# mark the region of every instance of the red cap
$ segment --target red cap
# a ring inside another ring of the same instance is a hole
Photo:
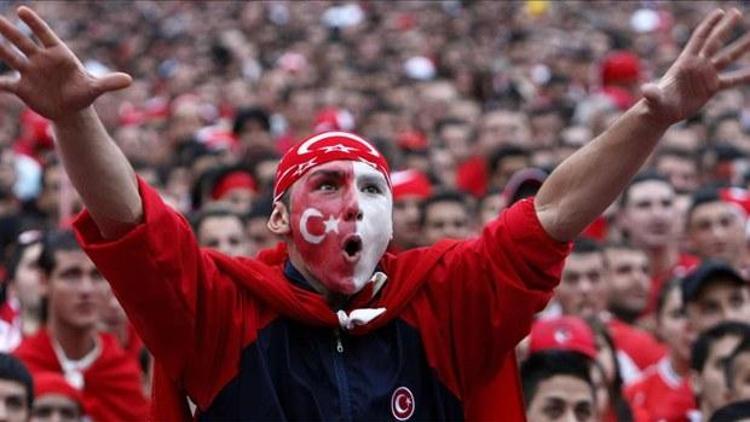
[[[633,53],[625,51],[620,51],[609,54],[604,60],[601,65],[601,76],[602,86],[634,83],[640,81],[641,68],[639,58]]]
[[[64,396],[75,402],[82,407],[82,397],[81,393],[68,383],[61,374],[53,372],[39,372],[33,374],[34,392],[35,397],[38,398],[46,395],[53,394]]]
[[[392,173],[391,178],[393,193],[393,199],[396,200],[408,196],[414,196],[420,199],[425,199],[431,195],[432,187],[430,182],[427,176],[418,170],[411,169]]]
[[[338,132],[326,132],[309,137],[285,153],[278,166],[276,174],[276,182],[274,188],[274,201],[278,201],[287,189],[291,186],[309,170],[327,162],[341,160],[358,161],[369,165],[383,174],[390,188],[391,184],[389,175],[390,171],[386,158],[369,143],[359,136],[352,133],[336,131]]]
[[[237,170],[229,173],[221,178],[216,184],[211,192],[212,199],[217,200],[222,198],[225,194],[234,189],[241,188],[257,192],[257,185],[253,177],[246,172]]]
[[[418,131],[411,130],[407,130],[398,134],[396,137],[396,142],[399,147],[406,150],[411,151],[423,151],[429,148],[429,141],[425,135]]]
[[[597,352],[595,338],[593,331],[582,318],[571,316],[563,316],[555,318],[538,320],[533,324],[530,335],[529,352],[535,352],[549,350],[563,350],[579,352],[593,359],[596,358]]]
[[[750,214],[750,192],[746,189],[734,187],[726,188],[720,189],[719,195],[722,201],[736,204],[740,206],[746,213]]]
[[[339,109],[332,107],[327,107],[318,112],[315,118],[314,129],[316,133],[331,131],[349,130],[353,128],[354,124],[353,117],[348,111]]]

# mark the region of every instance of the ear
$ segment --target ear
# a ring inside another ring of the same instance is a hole
[[[701,378],[698,372],[694,370],[690,370],[690,381],[692,385],[695,396],[701,397],[703,393],[703,387],[701,382]]]
[[[267,223],[267,226],[270,231],[275,234],[281,236],[287,235],[291,233],[290,214],[286,206],[282,202],[278,201],[274,203],[274,206]]]

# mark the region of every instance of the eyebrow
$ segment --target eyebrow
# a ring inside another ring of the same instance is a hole
[[[382,174],[378,173],[379,174],[365,174],[360,176],[360,180],[361,180],[365,182],[375,182],[379,184],[384,185],[386,184],[386,181]]]
[[[310,174],[309,178],[328,177],[343,177],[343,171],[339,170],[338,170],[317,169],[319,170],[315,170],[311,173]]]

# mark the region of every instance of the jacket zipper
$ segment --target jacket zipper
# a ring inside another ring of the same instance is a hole
[[[334,370],[337,382],[339,398],[341,405],[342,418],[346,421],[352,421],[352,412],[348,381],[343,354],[344,350],[340,330],[336,329],[335,332],[335,352],[333,357],[334,363]]]

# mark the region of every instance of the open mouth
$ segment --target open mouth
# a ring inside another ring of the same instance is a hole
[[[359,235],[352,235],[345,240],[343,245],[343,249],[344,255],[348,260],[353,261],[357,260],[362,250],[362,241]]]

